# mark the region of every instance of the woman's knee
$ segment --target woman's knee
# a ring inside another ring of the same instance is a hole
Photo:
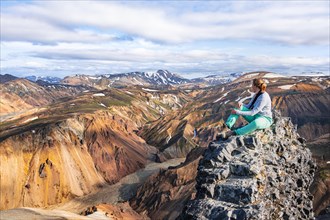
[[[267,128],[272,124],[266,120],[268,119],[262,118],[257,118],[255,121],[254,119],[255,125],[257,128],[258,129],[263,129]]]

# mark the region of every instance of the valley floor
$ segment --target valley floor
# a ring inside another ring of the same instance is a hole
[[[48,207],[44,209],[25,207],[2,211],[0,213],[0,219],[13,219],[11,220],[30,219],[44,220],[53,219],[110,219],[101,213],[95,213],[87,217],[78,214],[90,207],[102,204],[115,204],[119,202],[129,201],[136,193],[138,186],[144,182],[149,176],[159,171],[159,169],[165,169],[169,167],[178,165],[186,159],[184,158],[178,158],[159,163],[150,163],[143,169],[129,175],[123,178],[116,184],[105,186],[97,192],[81,197],[76,198],[68,202]]]

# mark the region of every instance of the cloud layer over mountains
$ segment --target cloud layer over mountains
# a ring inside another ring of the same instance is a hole
[[[264,69],[286,73],[304,71],[328,71],[329,43],[329,9],[327,1],[308,2],[304,1],[251,2],[245,1],[233,2],[143,2],[83,1],[7,2],[2,3],[1,18],[1,48],[2,72],[21,75],[35,73],[63,74],[74,73],[100,73],[138,71],[148,71],[160,68],[168,68],[184,74],[199,74],[219,72]]]

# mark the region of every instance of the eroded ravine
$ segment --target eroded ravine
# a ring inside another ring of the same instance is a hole
[[[165,169],[169,167],[178,165],[186,159],[184,158],[177,158],[161,163],[149,163],[145,168],[124,177],[117,184],[103,186],[99,191],[88,195],[76,198],[65,203],[60,204],[47,207],[46,209],[32,208],[20,208],[3,211],[0,212],[1,219],[20,219],[23,217],[26,219],[78,219],[94,219],[91,217],[85,217],[77,215],[87,208],[93,206],[104,203],[109,204],[115,204],[119,202],[127,201],[135,195],[138,187],[141,184],[151,175],[158,172],[161,169]]]

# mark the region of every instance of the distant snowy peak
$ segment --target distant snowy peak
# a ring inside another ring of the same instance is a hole
[[[132,84],[140,84],[144,84],[143,81],[149,84],[156,85],[173,85],[187,83],[189,82],[189,80],[181,77],[178,75],[172,73],[167,70],[159,70],[156,72],[134,72],[121,74],[117,74],[107,75],[109,79],[114,79],[118,81],[122,79],[123,77],[132,79]],[[134,83],[133,79],[134,81],[135,79],[136,83]]]
[[[108,87],[125,86],[129,85],[152,86],[170,86],[179,85],[191,83],[202,83],[208,85],[215,85],[227,83],[232,81],[238,77],[242,75],[242,73],[230,73],[222,75],[213,75],[201,78],[193,79],[187,79],[177,74],[171,72],[167,70],[158,70],[154,72],[139,72],[139,71],[124,73],[113,74],[93,75],[77,75],[65,79],[65,83],[75,83],[88,84],[94,86],[98,85],[104,87],[105,83]]]
[[[155,72],[133,72],[114,74],[90,75],[80,75],[76,74],[75,76],[67,77],[63,80],[64,83],[69,84],[76,84],[74,85],[80,84],[89,85],[100,88],[119,87],[131,85],[148,86],[164,86],[184,84],[191,81],[182,77],[176,74],[174,74],[167,70],[159,70]]]
[[[42,81],[46,82],[50,84],[60,84],[62,79],[58,77],[44,76],[28,76],[24,78],[26,79],[33,82]]]
[[[216,85],[228,83],[236,79],[242,75],[242,73],[240,72],[236,73],[232,73],[224,74],[219,75],[215,74],[204,77],[196,78],[192,80],[192,82],[197,83],[205,83],[211,85]]]
[[[183,78],[180,76],[176,74],[174,74],[166,70],[158,70],[155,75],[154,81],[155,80],[157,82],[161,82],[167,85],[182,84],[187,83],[190,81],[187,79]]]

